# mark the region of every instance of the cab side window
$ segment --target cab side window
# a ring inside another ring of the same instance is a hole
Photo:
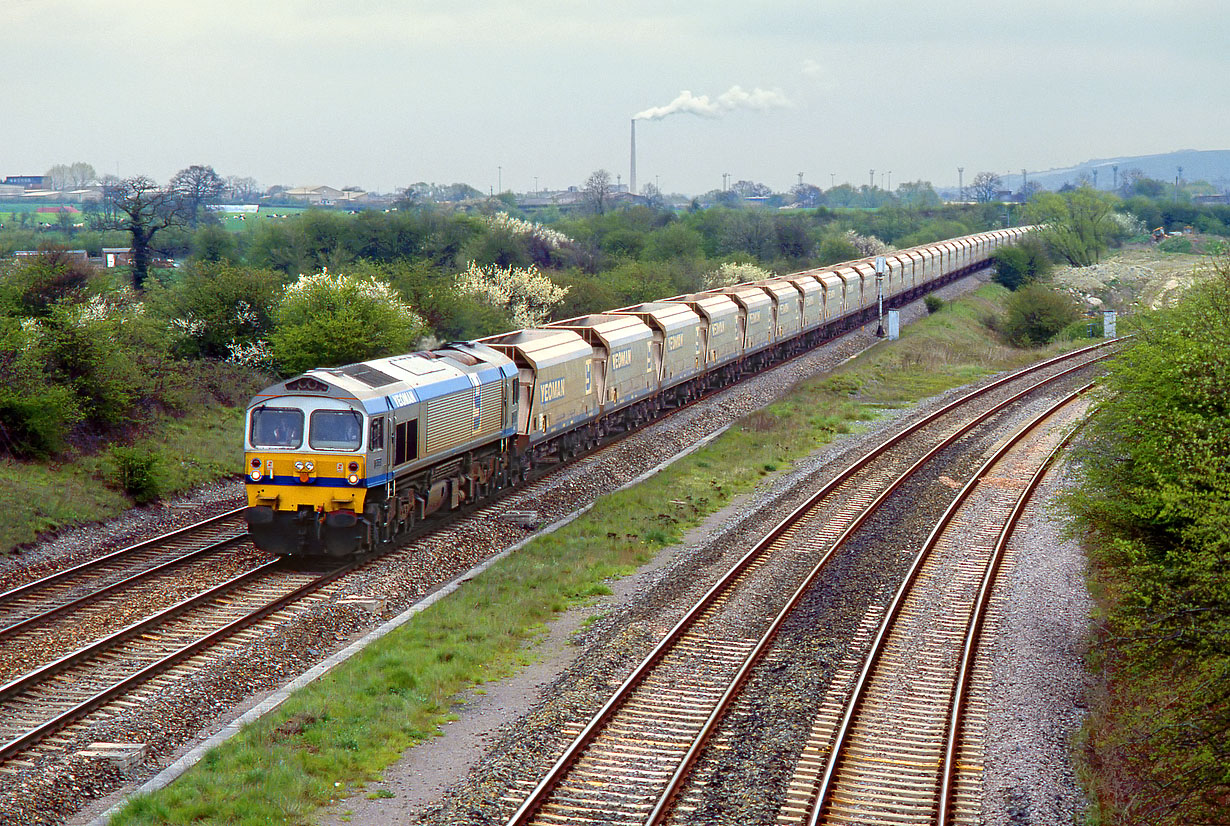
[[[384,450],[384,417],[373,417],[370,422],[368,440],[368,451]]]

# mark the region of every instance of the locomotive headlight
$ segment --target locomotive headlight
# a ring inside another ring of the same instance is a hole
[[[351,473],[348,478],[348,482],[353,485],[357,484],[359,480],[358,474]]]
[[[261,473],[259,469],[255,469],[250,473],[250,477],[254,482],[259,482],[261,478]]]
[[[304,468],[305,469],[310,472],[314,470],[314,463],[310,461],[305,463]]]
[[[304,462],[300,461],[296,461],[294,465],[295,469],[302,472],[305,468]]]

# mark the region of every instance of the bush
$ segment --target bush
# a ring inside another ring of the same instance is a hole
[[[1002,247],[991,256],[996,268],[993,280],[1011,290],[1016,290],[1026,285],[1044,280],[1049,275],[1052,265],[1043,244],[1032,238],[1028,238],[1017,245]]]
[[[927,294],[924,298],[924,303],[929,314],[933,314],[942,310],[945,305],[944,300],[938,296],[933,294]]]
[[[111,482],[133,498],[135,504],[142,505],[158,500],[162,496],[161,469],[161,457],[155,452],[146,448],[122,446],[113,446],[108,452],[108,457],[111,468]]]
[[[303,276],[286,288],[275,313],[275,329],[270,340],[276,367],[284,374],[292,374],[316,367],[335,366],[410,351],[415,341],[426,332],[422,319],[400,299],[396,291],[385,282],[375,278],[337,275],[323,271],[317,275]]]
[[[1230,584],[1225,572],[1230,552],[1230,296],[1230,259],[1220,260],[1213,281],[1173,307],[1137,317],[1139,332],[1127,351],[1114,359],[1080,456],[1083,479],[1068,501],[1079,522],[1094,537],[1092,560],[1102,622],[1095,649],[1105,687],[1094,694],[1088,745],[1094,765],[1093,790],[1110,822],[1132,824],[1225,823],[1230,784]]]
[[[1036,347],[1047,343],[1057,334],[1079,317],[1079,310],[1075,302],[1068,296],[1038,284],[1034,284],[1023,288],[1012,294],[1007,301],[1005,314],[999,329],[1012,344],[1023,347]]]
[[[151,312],[169,326],[175,340],[175,350],[180,356],[226,359],[234,356],[237,348],[250,347],[267,338],[273,328],[273,312],[286,279],[282,274],[273,270],[248,268],[225,263],[198,262],[185,267],[180,277],[168,287],[150,285],[146,298]]]

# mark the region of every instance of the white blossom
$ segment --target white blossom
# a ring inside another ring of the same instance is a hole
[[[169,323],[171,330],[182,338],[199,339],[205,334],[207,327],[206,321],[197,317],[190,312],[184,317],[170,318]]]
[[[1146,234],[1147,230],[1143,219],[1129,213],[1115,212],[1110,212],[1110,218],[1122,231],[1127,237],[1132,237]]]
[[[861,235],[851,229],[845,233],[845,239],[859,250],[860,255],[864,257],[879,256],[895,249],[874,236],[867,236]]]
[[[724,262],[717,269],[704,275],[703,282],[706,289],[715,289],[736,284],[765,280],[774,277],[774,273],[753,264],[744,264],[733,262]]]
[[[472,296],[485,303],[507,310],[514,325],[520,328],[534,327],[548,321],[554,308],[561,304],[569,289],[556,285],[534,265],[527,268],[508,267],[504,268],[494,265],[478,266],[471,261],[468,270],[457,276],[456,285],[460,294]]]
[[[237,322],[242,325],[247,325],[254,328],[258,326],[259,322],[259,316],[255,308],[246,301],[241,299],[238,302],[235,309],[235,317]]]
[[[71,322],[79,327],[94,323],[112,320],[122,323],[144,314],[145,308],[132,291],[127,289],[120,289],[113,292],[91,296],[89,300],[72,308]]]
[[[258,340],[248,343],[239,342],[233,339],[227,344],[228,352],[225,362],[249,369],[271,369],[273,364],[273,357],[267,342],[263,340]]]
[[[557,231],[538,224],[514,217],[505,212],[499,212],[486,218],[487,225],[493,229],[506,231],[513,235],[525,235],[533,237],[543,242],[552,249],[557,249],[561,246],[573,243],[572,239]]]

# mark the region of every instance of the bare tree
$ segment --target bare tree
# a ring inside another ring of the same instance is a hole
[[[133,251],[133,285],[139,291],[143,289],[151,259],[152,241],[156,233],[169,227],[186,225],[190,216],[178,194],[172,187],[161,187],[153,180],[144,175],[121,179],[110,179],[104,183],[104,201],[106,212],[112,216],[110,227],[130,232]]]
[[[226,189],[231,199],[245,202],[259,197],[260,193],[258,183],[254,178],[245,176],[227,176],[226,181]]]
[[[977,202],[986,203],[995,200],[997,193],[1002,187],[1002,179],[997,174],[990,172],[979,172],[973,179],[970,187]]]
[[[193,165],[176,173],[170,181],[168,189],[177,196],[186,210],[191,225],[196,225],[201,205],[217,199],[221,194],[226,184],[211,166]]]
[[[606,169],[599,169],[590,175],[586,180],[583,191],[585,204],[587,211],[597,214],[604,214],[609,205],[610,197],[611,175]]]
[[[80,189],[86,186],[95,180],[97,176],[93,166],[83,162],[75,162],[71,165],[57,164],[51,167],[45,174],[51,188],[60,191]]]

